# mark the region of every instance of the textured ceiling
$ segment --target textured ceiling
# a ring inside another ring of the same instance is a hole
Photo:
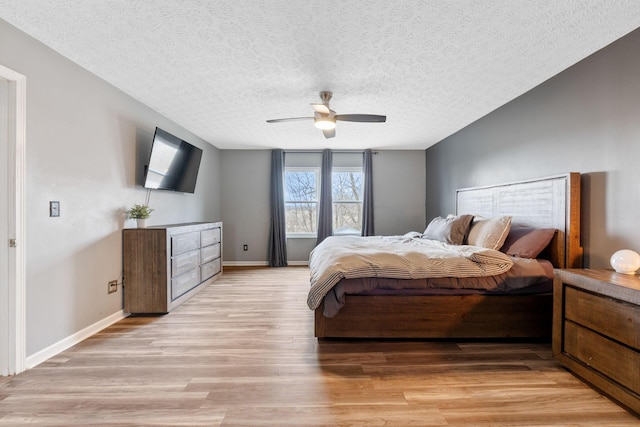
[[[640,1],[566,0],[430,0],[359,1],[203,0],[0,0],[0,17],[221,149],[276,148],[294,149],[329,148],[422,149],[436,143],[640,26]],[[339,114],[362,113],[387,114],[387,123],[369,124],[338,122],[336,138],[326,140],[311,122],[267,124],[266,119],[312,115],[311,102],[318,102],[321,89],[334,92],[331,107]]]

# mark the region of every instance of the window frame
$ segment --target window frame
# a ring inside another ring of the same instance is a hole
[[[336,204],[359,204],[361,208],[360,211],[362,214],[364,203],[364,181],[365,179],[363,166],[338,166],[332,168],[331,172],[332,174],[332,214],[333,236],[360,236],[362,232],[362,216],[360,219],[360,227],[357,232],[346,232],[336,233],[335,224],[335,220]],[[335,172],[339,173],[344,172],[358,172],[361,177],[361,188],[360,199],[359,201],[345,200],[335,200],[333,197],[333,186],[336,182],[333,178]]]
[[[320,196],[321,186],[321,168],[317,166],[284,166],[284,174],[283,178],[285,190],[285,195],[288,193],[286,189],[286,174],[289,172],[314,172],[316,176],[316,199],[313,201],[307,201],[289,200],[285,198],[284,202],[285,212],[285,233],[287,239],[294,238],[292,239],[305,238],[317,238],[317,221],[315,225],[315,231],[311,233],[307,232],[289,232],[288,229],[289,228],[286,219],[287,204],[302,203],[306,203],[315,204],[315,217],[317,220],[319,213]]]

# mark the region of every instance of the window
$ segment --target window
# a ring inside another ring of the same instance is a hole
[[[284,190],[286,225],[286,231],[287,235],[294,235],[300,237],[315,237],[317,229],[317,217],[319,201],[320,168],[312,167],[285,167]]]
[[[363,189],[363,172],[362,167],[334,167],[332,170],[332,192],[333,214],[333,235],[360,235],[362,227]]]

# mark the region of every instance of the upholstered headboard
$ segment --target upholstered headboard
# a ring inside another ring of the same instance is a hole
[[[581,268],[583,251],[580,240],[580,173],[572,173],[495,185],[460,189],[456,191],[456,213],[479,215],[485,217],[512,216],[512,224],[543,228],[555,228],[557,232],[548,249],[548,256],[556,268]]]

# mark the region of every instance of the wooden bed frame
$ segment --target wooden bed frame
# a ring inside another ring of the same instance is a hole
[[[526,295],[483,295],[373,296],[347,295],[345,305],[337,315],[331,318],[323,317],[323,304],[315,310],[315,336],[319,338],[378,338],[473,339],[522,338],[549,339],[551,335],[553,295],[549,293]],[[577,172],[492,186],[461,189],[456,191],[456,213],[480,215],[486,217],[506,215],[512,216],[512,224],[558,229],[556,235],[545,252],[545,257],[551,261],[556,268],[578,268],[582,266],[582,249],[580,245],[580,176]]]

